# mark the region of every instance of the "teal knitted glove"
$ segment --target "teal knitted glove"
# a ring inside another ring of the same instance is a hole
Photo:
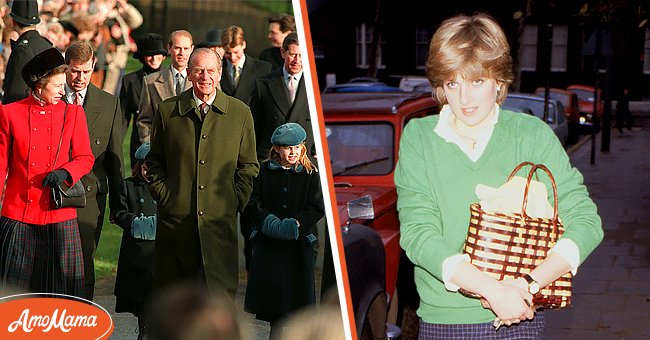
[[[155,240],[156,234],[156,216],[145,216],[142,214],[138,217],[134,218],[131,224],[131,236],[136,239],[145,240]]]
[[[298,228],[297,223],[295,219],[289,218],[281,220],[276,216],[272,214],[270,214],[264,219],[262,227],[262,232],[269,237],[280,240],[294,240],[298,238]]]
[[[304,238],[306,239],[308,244],[311,245],[317,243],[317,237],[313,234],[309,234]]]

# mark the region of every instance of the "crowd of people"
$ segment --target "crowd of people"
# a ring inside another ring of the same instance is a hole
[[[6,180],[0,225],[2,290],[61,293],[93,300],[95,284],[94,257],[106,215],[110,221],[123,229],[115,289],[117,312],[129,312],[138,317],[141,339],[162,316],[148,313],[151,302],[179,284],[190,285],[207,296],[234,301],[239,279],[238,232],[246,239],[244,255],[249,279],[244,309],[272,325],[272,337],[283,332],[277,323],[297,310],[316,305],[314,269],[318,236],[316,223],[325,216],[298,38],[293,17],[285,13],[268,18],[270,47],[257,58],[247,54],[244,28],[236,25],[211,30],[199,44],[188,30],[173,30],[166,39],[154,32],[132,37],[131,31],[144,23],[141,13],[127,0],[26,0],[0,3],[0,14],[5,14],[2,50],[4,73],[0,111],[0,177]],[[54,207],[49,188],[82,182],[86,204],[82,207]],[[123,144],[130,143],[131,176],[125,179]],[[130,52],[143,66],[137,71],[123,75]],[[130,124],[133,128],[131,137],[124,138]],[[161,66],[169,56],[170,66]],[[213,305],[209,302],[194,307]]]

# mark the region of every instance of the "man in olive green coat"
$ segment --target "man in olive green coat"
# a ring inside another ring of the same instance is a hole
[[[157,290],[182,281],[193,281],[206,284],[210,292],[215,294],[225,291],[234,298],[238,283],[238,253],[237,212],[241,212],[248,202],[252,189],[252,182],[259,170],[255,147],[254,126],[249,106],[217,89],[221,75],[221,58],[213,51],[206,48],[195,49],[190,57],[188,75],[193,84],[193,88],[164,101],[159,105],[152,124],[151,150],[146,159],[149,169],[149,190],[158,202],[157,229],[155,250],[154,285]]]

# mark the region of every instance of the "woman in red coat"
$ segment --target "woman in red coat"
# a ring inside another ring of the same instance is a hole
[[[67,182],[70,186],[91,170],[94,160],[90,145],[85,113],[81,106],[63,103],[66,66],[62,55],[53,47],[42,52],[29,61],[22,70],[22,76],[32,91],[28,97],[20,101],[0,107],[0,178],[6,180],[0,220],[0,274],[2,278],[0,289],[6,294],[6,290],[57,293],[79,296],[83,295],[83,261],[75,208],[54,209],[50,193],[50,186]],[[60,141],[59,157],[55,160]]]

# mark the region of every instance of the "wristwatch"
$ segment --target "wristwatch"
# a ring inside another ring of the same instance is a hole
[[[540,290],[540,286],[538,282],[533,279],[529,274],[527,274],[522,278],[524,278],[528,285],[528,289],[529,293],[533,295],[537,294]]]

